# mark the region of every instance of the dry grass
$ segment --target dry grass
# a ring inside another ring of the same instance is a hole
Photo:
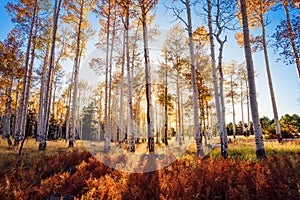
[[[197,159],[194,141],[182,156],[162,169],[148,173],[129,173],[110,168],[98,159],[103,150],[103,142],[91,142],[77,141],[74,149],[67,149],[68,143],[64,141],[47,141],[47,151],[38,151],[38,144],[33,138],[24,143],[24,148],[22,164],[17,168],[11,166],[17,158],[18,148],[7,149],[5,141],[0,140],[0,159],[7,159],[5,165],[1,160],[0,165],[2,175],[0,177],[0,195],[2,199],[56,199],[66,197],[73,197],[77,199],[300,199],[300,174],[299,170],[300,154],[300,142],[287,142],[280,144],[273,142],[266,142],[265,146],[269,159],[257,162],[255,158],[255,146],[252,138],[239,137],[229,144],[229,160],[220,159],[218,147],[211,151],[204,149],[211,158]],[[156,153],[154,157],[149,156],[149,162],[143,159],[143,153],[147,148],[146,144],[138,145],[135,159],[129,160],[130,153],[122,154],[118,148],[113,146],[111,151],[114,155],[107,158],[114,165],[129,163],[132,167],[134,163],[140,163],[140,168],[145,170],[150,165],[156,164],[160,161],[165,162],[183,149],[174,143],[167,148],[162,145],[157,145]],[[164,153],[165,157],[157,158],[157,156]],[[95,157],[88,152],[95,152]],[[127,150],[125,145],[123,151]]]
[[[63,140],[51,141],[47,141],[47,149],[44,151],[39,151],[38,148],[39,143],[33,138],[29,138],[24,143],[22,154],[23,160],[25,165],[31,166],[34,160],[53,155],[63,152],[67,152],[75,150],[81,151],[86,150],[93,155],[97,155],[103,151],[104,146],[103,142],[85,141],[76,141],[74,149],[68,148],[68,141]],[[253,136],[247,137],[239,136],[235,139],[229,137],[232,141],[229,145],[229,158],[232,160],[246,160],[252,162],[256,162],[254,138]],[[175,140],[172,140],[167,148],[162,144],[155,144],[155,151],[157,155],[171,155],[172,153],[173,158],[186,157],[193,155],[196,158],[196,149],[195,142],[186,140],[186,142],[180,147]],[[275,139],[271,141],[265,141],[265,147],[266,153],[268,157],[273,155],[277,156],[290,155],[294,155],[300,152],[300,141],[286,141],[280,145]],[[18,158],[19,147],[12,147],[8,148],[6,140],[0,139],[0,176],[6,173],[10,167]],[[208,141],[209,143],[218,146],[214,149],[207,148],[203,144],[205,154],[214,159],[216,158],[220,158],[220,148],[218,145],[218,137],[213,140]],[[113,144],[111,152],[112,157],[117,157],[127,152],[129,148],[124,143],[122,151],[119,150],[117,146]],[[136,145],[136,153],[138,156],[147,153],[147,143],[144,143]],[[128,154],[130,159],[133,154]]]
[[[230,136],[231,142],[228,147],[229,155],[230,158],[234,160],[246,160],[251,162],[255,162],[257,161],[256,157],[255,150],[254,136],[246,137],[242,136],[238,136],[235,140],[234,138]],[[277,140],[267,140],[263,143],[265,144],[265,149],[267,157],[271,156],[275,156],[294,155],[300,152],[300,142],[299,140],[293,141],[285,141],[282,143],[278,143]],[[215,158],[220,157],[220,149],[218,148],[214,150],[210,153],[210,157]]]
[[[50,141],[47,142],[47,150],[43,151],[38,150],[39,142],[37,142],[35,138],[30,138],[25,140],[22,151],[22,155],[23,161],[25,166],[28,167],[32,166],[34,160],[42,159],[46,156],[50,156],[62,152],[66,152],[76,150],[84,150],[84,146],[80,143],[82,142],[77,142],[77,147],[76,147],[72,149],[68,148],[68,144],[69,143],[64,140]],[[18,157],[20,146],[14,146],[8,147],[6,140],[0,139],[0,177],[8,171],[11,166],[12,165],[13,165],[17,162],[19,158]]]

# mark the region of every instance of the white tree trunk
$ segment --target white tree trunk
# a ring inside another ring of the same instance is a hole
[[[133,127],[133,113],[132,94],[132,81],[130,64],[129,39],[129,4],[127,4],[126,15],[125,35],[126,41],[126,60],[127,74],[128,92],[127,96],[128,98],[128,119],[129,123],[128,126],[128,130],[127,137],[129,137],[130,148],[130,152],[135,152],[135,139]]]
[[[39,103],[38,119],[37,128],[37,140],[40,140],[40,137],[42,133],[43,128],[42,123],[43,125],[43,114],[45,105],[43,105],[44,94],[46,82],[46,74],[48,63],[49,56],[50,50],[50,42],[47,43],[47,44],[44,60],[42,73],[41,82],[40,92]]]
[[[281,1],[282,4],[284,8],[286,16],[287,23],[287,27],[289,32],[289,36],[290,40],[294,55],[295,59],[295,61],[298,73],[298,77],[300,80],[300,66],[299,53],[296,47],[295,42],[294,34],[292,28],[290,17],[288,6],[288,2],[284,1]]]
[[[282,137],[280,125],[278,117],[278,113],[277,108],[275,97],[272,80],[269,63],[266,38],[265,29],[264,19],[263,15],[260,15],[262,32],[263,46],[264,55],[266,67],[267,74],[269,87],[271,98],[272,105],[274,117],[276,133],[279,144],[282,140]]]
[[[18,120],[19,115],[18,114],[18,110],[17,106],[15,106],[14,111],[15,115],[14,117],[12,129],[12,133],[14,138],[16,137],[16,124]],[[17,86],[16,89],[15,101],[15,105],[18,105],[19,101],[19,89],[20,79],[19,79],[16,85]]]
[[[250,126],[250,121],[251,123],[250,118],[250,104],[249,93],[248,78],[246,81],[246,96],[247,112],[247,131],[246,136],[249,136],[250,134],[251,127]]]
[[[72,90],[73,92],[72,88],[74,87],[70,86],[69,87],[67,99],[67,103],[66,118],[66,138],[65,136],[66,141],[69,140],[70,136],[70,112],[71,106]]]
[[[166,60],[165,69],[165,80],[164,97],[164,106],[165,122],[164,137],[164,141],[165,145],[168,145],[168,105],[167,107],[168,101],[168,69],[167,56],[167,52],[166,55],[165,62]]]
[[[195,62],[194,47],[193,37],[192,24],[190,7],[190,3],[189,0],[186,0],[185,3],[187,11],[188,25],[189,44],[190,56],[190,62],[192,80],[193,96],[194,119],[194,137],[196,141],[197,151],[199,157],[203,158],[204,154],[202,146],[202,137],[200,133],[199,120],[199,111],[198,98],[198,94],[196,76]]]
[[[53,14],[53,20],[52,41],[51,47],[50,54],[49,66],[46,73],[46,78],[45,87],[44,91],[45,93],[43,97],[43,105],[42,126],[42,132],[40,136],[40,139],[39,150],[45,150],[46,148],[46,141],[48,128],[49,110],[48,112],[49,105],[50,107],[49,100],[51,95],[50,93],[51,77],[53,68],[55,53],[55,46],[56,40],[57,26],[59,15],[62,0],[55,0],[55,4]]]
[[[143,4],[142,6],[141,4],[141,9],[143,32],[144,55],[145,69],[145,76],[146,82],[145,84],[146,88],[146,92],[147,112],[147,122],[148,142],[148,148],[150,153],[155,151],[154,150],[154,135],[153,116],[153,111],[151,93],[151,81],[150,62],[149,56],[148,41],[148,37],[147,20],[147,16],[146,9]]]
[[[176,80],[177,96],[177,134],[179,145],[182,145],[182,132],[181,123],[182,125],[181,120],[181,115],[180,96],[179,75],[179,71],[177,71]]]
[[[25,65],[24,78],[23,76],[24,81],[23,83],[21,97],[20,101],[20,105],[18,117],[16,133],[15,138],[14,145],[18,145],[24,130],[21,129],[23,128],[22,123],[26,117],[25,108],[26,90],[28,78],[29,64],[30,55],[30,51],[32,47],[31,42],[32,42],[34,26],[36,21],[35,18],[36,18],[37,6],[37,0],[35,0],[34,3],[34,7],[32,17],[30,24],[30,30],[29,34],[27,47],[26,52],[25,61]]]
[[[207,132],[206,131],[208,139],[209,141],[211,137],[211,134],[209,130],[211,129],[210,119],[211,117],[209,110],[209,106],[210,108],[209,103],[210,102],[206,101],[206,116],[207,124],[206,122],[207,126],[206,124],[207,130],[206,128]]]
[[[226,112],[224,98],[224,92],[223,85],[224,79],[223,75],[222,62],[222,55],[224,42],[218,39],[220,46],[219,52],[219,56],[218,60],[219,60],[218,66],[219,76],[219,85],[220,85],[219,89],[220,93],[219,94],[221,110],[221,124],[222,128],[221,137],[222,138],[221,145],[223,149],[222,154],[224,158],[227,158],[228,154],[228,142],[226,124],[226,120],[225,116]]]
[[[81,46],[81,28],[83,17],[83,10],[84,4],[85,3],[81,2],[80,9],[80,16],[78,26],[77,36],[76,49],[74,63],[74,67],[73,65],[74,71],[74,84],[72,100],[72,105],[71,130],[71,136],[69,142],[69,147],[74,147],[75,140],[77,132],[78,132],[77,127],[76,121],[77,121],[76,111],[78,107],[77,97],[78,89],[78,79],[80,63],[80,58],[81,50],[80,52]]]
[[[106,53],[105,64],[106,68],[105,73],[105,94],[104,113],[104,143],[105,141],[104,150],[105,152],[109,151],[111,145],[108,136],[109,125],[108,118],[108,84],[109,62],[109,47],[110,33],[110,29],[111,5],[109,0],[108,2],[108,10],[107,21],[106,32],[107,30],[106,37]]]
[[[5,106],[5,114],[3,120],[3,135],[1,136],[7,140],[8,146],[11,146],[12,144],[12,142],[10,138],[11,130],[11,116],[12,110],[11,106],[12,100],[12,96],[11,96],[14,79],[14,74],[13,70],[15,69],[12,69],[12,73],[11,77],[10,84],[6,89],[6,95],[8,100],[6,101]]]
[[[220,108],[219,89],[217,79],[216,70],[215,51],[215,47],[213,37],[212,21],[211,12],[211,5],[210,0],[207,0],[208,10],[208,22],[210,41],[211,56],[212,68],[212,73],[214,85],[214,92],[216,108],[217,113],[218,127],[220,133],[221,147],[221,154],[225,159],[228,155],[228,150],[225,144],[225,139],[224,128],[223,124],[221,108]]]
[[[240,0],[243,25],[244,43],[245,55],[247,67],[247,71],[249,86],[249,94],[251,107],[251,111],[254,128],[255,141],[256,147],[256,155],[258,159],[266,158],[262,133],[260,121],[258,112],[258,108],[257,104],[255,80],[254,69],[251,50],[249,35],[248,20],[245,0]]]
[[[231,100],[232,104],[233,120],[233,136],[235,140],[236,137],[236,129],[235,114],[235,108],[234,93],[233,82],[233,78],[231,74],[231,80],[230,84],[231,88]]]
[[[183,98],[182,89],[180,92],[181,99],[180,97],[181,112],[181,130],[182,142],[184,142],[184,111],[183,102]]]
[[[122,58],[121,75],[120,91],[119,100],[119,124],[117,132],[117,139],[119,148],[122,148],[121,135],[121,131],[122,133],[124,129],[123,126],[123,104],[124,86],[124,77],[125,59],[125,54],[126,48],[125,50],[126,44],[125,46],[126,39],[126,35],[125,31],[126,31],[124,27],[123,44],[122,51]]]
[[[28,74],[26,83],[25,94],[23,112],[24,116],[22,117],[21,126],[21,135],[23,139],[26,137],[26,132],[25,134],[26,129],[27,113],[29,100],[30,94],[30,90],[32,78],[33,68],[35,58],[35,54],[37,39],[37,30],[38,28],[36,26],[34,33],[32,41],[31,56],[31,61],[30,59]],[[37,17],[38,19],[37,15],[35,21],[36,19],[35,25],[37,22]]]
[[[244,99],[243,95],[243,91],[244,93],[243,88],[243,82],[241,78],[240,83],[240,89],[241,93],[240,95],[241,101],[240,99],[241,103],[241,113],[242,117],[241,115],[242,119],[242,131],[245,136],[246,133],[245,127],[244,116],[244,108],[243,97]]]

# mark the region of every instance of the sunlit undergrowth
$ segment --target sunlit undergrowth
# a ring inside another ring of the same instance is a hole
[[[16,168],[13,156],[17,152],[13,149],[1,148],[0,155],[4,158],[4,153],[10,153],[10,165],[2,175],[0,179],[0,195],[1,199],[55,199],[66,197],[78,199],[300,199],[300,151],[298,142],[287,142],[283,144],[265,142],[268,159],[260,161],[255,160],[255,145],[245,141],[240,144],[236,140],[229,144],[229,159],[225,160],[217,156],[218,148],[212,151],[210,155],[204,159],[198,159],[193,152],[193,147],[173,163],[162,169],[147,173],[126,173],[106,166],[79,145],[79,149],[67,150],[64,142],[57,142],[48,142],[47,150],[43,152],[35,151],[37,145],[33,142],[32,153],[28,144],[21,162]],[[158,158],[150,155],[141,167],[145,168],[156,164]],[[107,158],[115,163],[127,158],[119,156]],[[61,144],[61,149],[56,151],[51,148]],[[4,167],[1,159],[1,167]]]
[[[230,143],[228,148],[229,156],[232,160],[246,160],[251,162],[255,162],[257,161],[255,151],[254,137],[251,138],[243,139],[244,138],[239,138],[235,140],[234,140]],[[291,141],[284,141],[281,143],[279,143],[275,140],[271,141],[267,141],[263,144],[265,144],[265,149],[267,157],[274,156],[280,157],[285,156],[289,156],[294,155],[298,153],[300,153],[300,142],[299,140]],[[217,148],[212,151],[209,154],[211,158],[219,158],[221,157],[220,148]]]
[[[76,148],[72,149],[66,148],[68,147],[68,143],[63,140],[57,141],[53,141],[47,142],[47,150],[45,151],[39,151],[38,148],[39,143],[35,140],[35,139],[32,138],[25,140],[21,154],[22,162],[23,167],[28,168],[32,167],[33,163],[37,160],[44,159],[45,157],[62,153],[66,153],[70,152],[74,150],[82,150],[84,149],[81,145]],[[19,146],[15,147],[14,146],[10,147],[7,146],[6,140],[0,140],[0,177],[2,177],[7,171],[12,164],[16,164],[19,158]]]

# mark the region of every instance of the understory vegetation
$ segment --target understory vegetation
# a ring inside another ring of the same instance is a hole
[[[64,141],[48,142],[47,153],[36,150],[37,143],[32,139],[25,143],[22,157],[18,159],[18,149],[7,149],[4,140],[0,141],[1,146],[0,155],[1,159],[0,170],[0,195],[2,199],[57,199],[61,198],[70,199],[300,199],[300,173],[299,169],[300,157],[300,141],[285,142],[281,144],[270,142],[265,143],[268,159],[259,161],[255,160],[255,147],[249,138],[238,138],[229,144],[229,158],[225,160],[219,156],[219,149],[215,148],[203,159],[198,159],[193,146],[182,156],[170,165],[156,171],[145,173],[128,173],[111,168],[102,163],[82,146],[72,149],[67,149]],[[147,162],[143,162],[143,168],[156,164],[158,158],[153,154],[149,154]],[[125,157],[119,156],[108,158],[113,162],[118,162]]]

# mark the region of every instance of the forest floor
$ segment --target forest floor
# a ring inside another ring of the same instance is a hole
[[[108,154],[103,152],[103,142],[76,141],[75,148],[67,148],[68,142],[64,140],[47,141],[47,151],[38,151],[38,143],[32,138],[25,140],[21,158],[18,157],[19,147],[8,148],[5,140],[0,139],[0,199],[300,199],[300,141],[286,141],[281,144],[273,140],[265,142],[265,148],[268,159],[262,160],[256,160],[254,138],[251,136],[247,138],[243,137],[230,138],[229,149],[229,158],[225,160],[220,156],[220,148],[217,141],[210,140],[210,148],[204,147],[206,155],[204,159],[198,159],[195,144],[186,139],[182,146],[178,146],[174,139],[170,141],[169,148],[161,144],[156,144],[155,153],[147,154],[147,144],[137,144],[136,153],[129,153],[125,144],[121,150],[114,144]]]

